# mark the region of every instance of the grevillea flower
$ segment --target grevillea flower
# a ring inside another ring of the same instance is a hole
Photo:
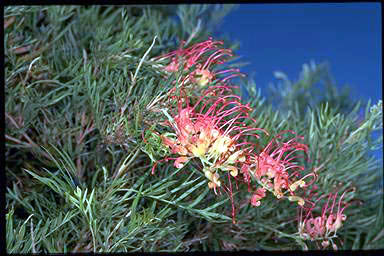
[[[239,174],[239,170],[247,157],[248,153],[254,146],[246,140],[247,136],[259,137],[256,131],[266,132],[264,130],[245,126],[243,122],[245,118],[249,118],[250,106],[239,103],[240,97],[234,95],[218,96],[214,97],[206,95],[215,95],[213,88],[206,92],[193,106],[189,106],[189,102],[188,98],[178,101],[178,113],[171,117],[168,113],[169,118],[168,125],[174,132],[162,134],[161,136],[163,143],[170,149],[173,154],[177,155],[174,162],[175,168],[181,168],[192,159],[199,158],[203,166],[202,171],[209,181],[208,186],[214,189],[215,193],[218,188],[222,187],[222,182],[221,177],[224,173],[228,173],[228,178],[235,177]],[[229,181],[229,187],[225,186],[225,190],[232,197],[232,185]],[[219,91],[223,89],[222,87],[214,87]]]
[[[156,58],[159,61],[169,59],[171,60],[164,68],[165,71],[170,72],[176,72],[181,69],[187,73],[186,75],[179,78],[178,84],[184,85],[191,82],[200,86],[204,86],[214,81],[218,75],[231,74],[221,79],[216,84],[220,83],[224,84],[228,79],[238,76],[242,76],[238,69],[233,68],[217,71],[212,67],[218,64],[222,64],[228,60],[228,58],[233,56],[231,49],[221,48],[224,42],[220,41],[214,41],[211,37],[209,39],[203,42],[197,43],[188,48],[183,48],[185,42],[183,41],[180,46],[179,49]],[[196,67],[192,70],[189,69],[194,66]]]
[[[283,197],[286,193],[290,194],[286,197],[291,201],[295,201],[300,205],[304,205],[304,199],[303,199],[295,194],[295,190],[299,187],[304,187],[313,183],[315,179],[315,174],[313,173],[308,174],[301,178],[300,177],[300,171],[304,171],[304,167],[297,164],[294,160],[300,156],[295,156],[294,153],[300,151],[307,154],[308,148],[306,145],[297,141],[303,138],[298,135],[286,142],[280,142],[283,133],[287,133],[296,134],[292,131],[282,131],[258,154],[252,154],[247,164],[243,166],[242,172],[246,182],[250,184],[250,172],[254,176],[263,189],[259,188],[253,195],[250,203],[255,206],[260,206],[260,200],[266,195],[265,192],[267,190],[271,192],[279,199]],[[308,185],[304,180],[309,177],[313,178]]]
[[[204,94],[195,105],[182,107],[181,101],[179,101],[178,113],[168,121],[169,125],[174,131],[174,133],[168,133],[161,136],[163,143],[170,148],[172,153],[180,155],[175,162],[175,167],[180,168],[191,159],[196,157],[201,159],[206,171],[216,172],[218,169],[230,171],[232,176],[237,176],[238,170],[235,164],[239,161],[244,161],[245,147],[248,143],[241,139],[245,136],[260,136],[253,132],[263,129],[245,127],[241,121],[248,116],[250,109],[248,105],[241,104],[237,95],[230,95],[214,97],[208,97]],[[215,175],[206,174],[212,178],[212,182],[218,186],[220,183],[214,181]],[[205,94],[212,94],[212,89]]]
[[[338,196],[338,192],[331,193],[320,196],[314,203],[311,203],[312,207],[306,209],[302,208],[300,209],[299,222],[299,234],[302,238],[306,240],[308,239],[312,241],[322,241],[321,245],[325,249],[329,244],[331,242],[335,250],[338,247],[334,243],[332,239],[337,237],[337,232],[342,226],[347,217],[344,213],[345,209],[351,204],[343,201],[346,193],[349,192],[354,191],[354,189],[350,189],[343,192],[337,201]],[[320,201],[328,196],[326,203],[322,206],[322,210],[320,215],[314,214],[313,212]],[[303,218],[303,211],[305,212],[305,216]],[[337,209],[335,208],[337,203]]]

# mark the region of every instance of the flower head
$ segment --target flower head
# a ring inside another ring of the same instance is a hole
[[[338,197],[338,192],[331,193],[320,196],[314,203],[312,203],[313,206],[307,209],[303,208],[300,209],[299,224],[299,235],[304,239],[309,239],[313,241],[322,241],[323,248],[327,247],[330,241],[335,249],[335,247],[337,248],[332,239],[337,237],[337,232],[342,226],[347,217],[344,213],[345,209],[351,204],[343,201],[344,198],[347,192],[355,191],[353,189],[344,191],[340,197]],[[321,214],[314,213],[316,206],[321,200],[328,196],[328,198],[325,204],[324,203],[321,210]],[[305,215],[303,218],[303,212],[304,211]]]
[[[237,164],[243,162],[246,151],[247,142],[243,139],[246,135],[258,137],[255,131],[262,129],[246,127],[241,121],[248,116],[250,110],[249,106],[241,104],[238,96],[232,95],[213,97],[208,97],[204,94],[194,106],[182,106],[182,103],[179,104],[178,112],[168,123],[174,132],[165,134],[161,136],[164,144],[170,148],[172,153],[180,155],[177,161],[175,161],[175,166],[179,168],[186,162],[193,158],[199,158],[206,169],[206,172],[216,172],[220,170],[230,171],[231,175],[235,177],[238,173]],[[217,176],[205,174],[210,179]],[[212,90],[210,90],[207,94],[211,94]],[[213,184],[219,184],[217,181]],[[188,104],[188,100],[184,101]]]
[[[281,134],[286,133],[296,134],[292,131],[283,131],[278,135],[258,154],[252,154],[247,167],[242,171],[249,173],[249,172],[253,174],[259,184],[266,190],[270,191],[279,199],[285,196],[286,193],[289,193],[288,200],[297,202],[300,206],[304,204],[304,199],[303,199],[295,194],[295,190],[299,187],[304,187],[308,185],[304,180],[309,177],[315,177],[315,173],[311,173],[299,179],[300,175],[299,171],[303,171],[304,167],[297,164],[294,160],[300,157],[293,154],[296,152],[301,151],[307,154],[308,148],[306,145],[297,141],[303,138],[298,136],[286,142],[280,142]],[[255,193],[253,197],[254,198],[258,193]],[[255,205],[251,200],[251,204]],[[259,201],[257,205],[261,205]],[[247,181],[249,182],[249,176]],[[313,179],[311,183],[315,180]]]
[[[175,168],[181,168],[192,159],[199,159],[202,165],[202,171],[208,180],[208,187],[217,192],[217,189],[222,188],[232,197],[232,186],[230,177],[237,177],[249,153],[254,146],[246,140],[250,136],[259,137],[257,131],[267,132],[261,129],[249,127],[245,125],[243,121],[249,117],[250,106],[241,104],[239,96],[233,95],[220,95],[220,90],[226,89],[222,86],[212,87],[192,106],[189,105],[190,102],[187,96],[184,100],[179,99],[178,109],[177,113],[173,115],[169,115],[168,125],[172,132],[161,134],[163,144],[167,146],[173,154],[177,155],[174,162]],[[222,179],[222,175],[226,173],[229,180],[227,185]]]
[[[184,49],[184,40],[180,45],[179,49],[158,57],[155,59],[160,60],[164,60],[169,59],[170,61],[164,68],[165,71],[173,73],[181,70],[187,73],[185,76],[180,77],[178,84],[184,85],[190,83],[196,84],[201,87],[205,86],[214,81],[217,77],[217,76],[225,74],[227,76],[218,80],[217,84],[223,84],[231,78],[238,76],[242,76],[238,69],[233,68],[221,70],[215,70],[214,66],[225,63],[233,54],[231,49],[222,48],[223,41],[214,41],[211,37],[207,40],[196,44]],[[193,66],[194,70],[190,70]]]

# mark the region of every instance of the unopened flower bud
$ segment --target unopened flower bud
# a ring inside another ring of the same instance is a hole
[[[203,86],[204,86],[211,82],[213,78],[213,76],[210,71],[206,70],[196,70],[196,81],[198,85]]]
[[[230,172],[231,176],[236,177],[238,174],[238,169],[236,167],[232,166],[229,166],[225,169],[230,170]]]
[[[291,201],[297,201],[297,203],[301,206],[303,206],[305,203],[304,199],[300,197],[296,196],[288,196],[288,200]]]
[[[240,150],[230,155],[226,162],[231,164],[232,163],[233,163],[237,160],[239,156],[242,152],[242,150]]]
[[[300,180],[298,181],[297,181],[290,185],[290,189],[291,191],[295,191],[299,185],[301,187],[305,186],[305,181],[301,180]]]

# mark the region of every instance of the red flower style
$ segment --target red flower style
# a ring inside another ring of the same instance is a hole
[[[299,232],[300,236],[304,239],[317,240],[323,240],[322,245],[324,248],[328,246],[330,241],[335,249],[337,248],[332,239],[336,237],[337,231],[341,228],[343,223],[347,218],[344,213],[345,209],[351,204],[343,201],[344,196],[348,192],[354,191],[354,189],[350,189],[343,192],[341,196],[337,201],[338,192],[331,193],[320,196],[314,203],[311,203],[312,207],[307,209],[301,208],[299,218]],[[328,195],[327,202],[323,206],[321,215],[314,215],[313,211],[318,203]],[[303,220],[303,211],[307,212]],[[336,209],[336,201],[337,203],[337,210]]]
[[[214,41],[210,38],[203,42],[197,43],[188,48],[183,49],[184,41],[181,44],[179,49],[158,57],[157,60],[171,59],[170,63],[164,67],[164,70],[171,72],[177,72],[181,65],[183,70],[189,72],[187,75],[180,78],[179,84],[186,84],[188,81],[199,85],[204,86],[214,81],[217,75],[232,73],[226,77],[219,80],[223,84],[229,79],[238,76],[242,76],[238,69],[233,68],[224,70],[216,71],[213,70],[213,65],[222,64],[227,61],[227,57],[233,56],[231,49],[219,48],[223,45],[223,41]],[[195,65],[195,69],[191,72],[188,70]]]
[[[302,139],[302,137],[298,136],[286,142],[282,143],[278,141],[283,133],[289,133],[296,134],[292,131],[282,131],[258,154],[252,154],[247,165],[244,165],[242,170],[245,180],[249,185],[250,181],[250,173],[252,173],[258,182],[263,188],[264,193],[260,193],[260,189],[256,190],[251,200],[251,204],[258,207],[260,204],[259,200],[265,197],[265,190],[272,192],[278,199],[282,198],[288,191],[289,193],[288,199],[291,201],[297,201],[299,205],[304,205],[304,200],[295,194],[295,190],[299,187],[305,187],[313,183],[316,177],[314,173],[310,173],[299,179],[300,175],[299,171],[303,171],[304,167],[297,164],[293,161],[300,156],[294,156],[294,153],[300,151],[307,153],[308,149],[307,145],[298,142],[298,139]],[[313,178],[308,185],[304,180],[309,177],[313,177]]]

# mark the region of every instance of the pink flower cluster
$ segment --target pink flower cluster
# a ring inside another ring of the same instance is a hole
[[[180,69],[185,75],[180,77],[177,83],[180,85],[195,84],[201,86],[199,87],[205,86],[211,83],[220,76],[230,74],[227,76],[218,80],[216,84],[221,83],[225,84],[230,79],[237,76],[242,76],[238,69],[234,68],[227,69],[216,71],[212,67],[218,64],[222,64],[226,62],[228,58],[233,56],[231,49],[220,48],[224,43],[221,41],[214,41],[211,37],[209,39],[203,42],[195,44],[188,48],[184,49],[183,46],[185,42],[182,42],[179,49],[158,57],[157,61],[167,60],[171,60],[164,68],[165,71],[170,72],[178,72]]]
[[[170,107],[170,113],[166,113],[168,119],[164,124],[171,131],[160,135],[163,145],[170,150],[170,156],[163,160],[174,160],[175,168],[183,168],[193,159],[199,159],[202,167],[201,171],[208,180],[208,187],[218,194],[223,190],[228,194],[232,202],[232,217],[235,224],[235,210],[232,190],[234,186],[231,182],[236,181],[236,188],[241,183],[247,184],[250,204],[258,208],[269,192],[279,199],[285,198],[296,203],[303,210],[306,203],[311,201],[304,197],[304,190],[315,182],[317,177],[315,172],[304,173],[305,167],[299,163],[301,158],[307,162],[308,147],[303,141],[303,137],[290,130],[281,131],[270,139],[266,146],[262,146],[261,136],[268,139],[270,135],[265,129],[256,126],[256,121],[249,116],[252,111],[251,106],[242,104],[240,97],[236,96],[228,82],[230,78],[241,75],[238,69],[227,69],[216,71],[232,54],[231,50],[222,48],[223,42],[211,39],[196,44],[184,49],[182,44],[178,50],[169,53],[156,58],[161,62],[167,61],[162,68],[168,74],[177,73],[179,78],[173,90],[172,100],[177,107]],[[336,194],[331,194],[321,216],[313,217],[310,209],[300,224],[300,236],[304,239],[327,239],[339,229],[346,217],[343,213],[345,208],[340,208],[344,193],[339,201],[337,213],[334,213]],[[202,89],[201,95],[195,98],[191,92],[194,85]],[[328,208],[328,201],[332,201],[332,206]],[[219,78],[223,73],[228,76]]]
[[[249,165],[244,165],[242,171],[244,173],[245,181],[249,183],[250,179],[250,172],[255,177],[261,187],[256,190],[251,199],[251,204],[258,207],[261,203],[260,200],[266,196],[266,191],[270,191],[276,198],[280,199],[287,193],[290,195],[286,197],[291,201],[297,201],[299,205],[304,205],[304,199],[294,194],[298,187],[306,187],[312,184],[315,180],[315,173],[310,173],[302,177],[300,171],[304,171],[304,167],[297,164],[293,161],[300,156],[294,155],[295,152],[301,151],[306,154],[309,148],[304,144],[297,141],[304,138],[300,136],[297,136],[286,142],[279,142],[283,134],[296,134],[292,131],[287,130],[281,132],[273,138],[261,152],[257,154],[251,154],[250,157]],[[308,177],[312,177],[311,181],[307,183],[305,181]]]
[[[354,191],[354,189],[344,191],[340,197],[338,197],[338,191],[332,192],[328,194],[325,194],[319,197],[313,202],[308,201],[312,206],[308,208],[301,208],[299,218],[299,234],[304,240],[321,241],[321,248],[327,248],[331,242],[333,249],[337,250],[337,246],[333,240],[333,239],[337,237],[337,232],[342,226],[347,217],[344,213],[345,209],[351,204],[343,200],[346,194],[346,193]],[[322,201],[325,197],[328,197],[325,204],[322,205],[321,214],[316,213],[317,204]],[[313,190],[317,189],[317,186],[314,186]]]

